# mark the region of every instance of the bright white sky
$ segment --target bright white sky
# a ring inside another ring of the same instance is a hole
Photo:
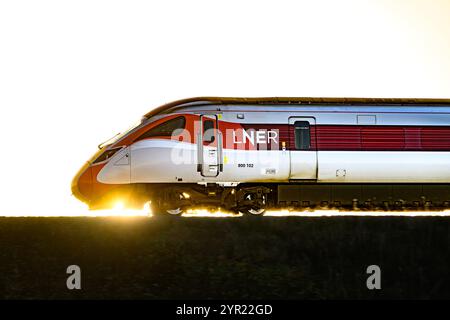
[[[82,205],[71,197],[70,182],[78,169],[92,154],[100,142],[125,129],[152,108],[169,101],[195,96],[322,96],[409,97],[450,98],[450,2],[446,0],[318,1],[263,1],[230,0],[226,1],[110,1],[39,1],[0,1],[0,132],[1,136],[0,215],[20,214],[35,215],[69,214],[83,209]]]

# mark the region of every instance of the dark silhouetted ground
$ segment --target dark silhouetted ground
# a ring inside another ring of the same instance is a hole
[[[260,219],[238,218],[192,218],[170,219],[142,218],[0,218],[0,298],[15,299],[19,298],[68,299],[76,298],[115,299],[177,299],[200,298],[248,299],[271,298],[293,299],[354,298],[450,298],[450,218],[362,217],[307,218],[295,217],[264,217]],[[82,268],[82,291],[70,291],[66,289],[66,267],[74,263]],[[380,265],[382,272],[382,290],[374,292],[366,289],[366,267],[373,264]]]

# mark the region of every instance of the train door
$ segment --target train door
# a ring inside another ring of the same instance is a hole
[[[317,180],[318,165],[317,152],[315,137],[315,118],[311,117],[289,117],[289,127],[290,171],[290,180]]]
[[[223,156],[222,135],[219,129],[218,115],[200,115],[200,126],[197,138],[198,157],[197,170],[203,177],[217,177],[223,170]]]

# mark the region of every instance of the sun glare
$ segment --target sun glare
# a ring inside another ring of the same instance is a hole
[[[118,203],[117,201],[113,207],[114,212],[115,211],[119,211],[124,209],[124,207],[125,207],[123,202],[122,201],[118,201]]]
[[[269,210],[263,215],[267,217],[308,217],[312,218],[323,217],[381,217],[385,216],[398,217],[402,216],[407,217],[444,216],[450,216],[450,210],[434,211],[373,211],[353,210],[349,211],[330,209],[304,210],[299,210],[282,209],[278,210]],[[0,215],[4,217],[148,217],[150,218],[154,216],[151,210],[150,203],[145,204],[142,209],[127,209],[122,201],[117,201],[114,205],[112,209],[100,210],[89,210],[86,205],[80,206],[75,209],[68,210],[63,214],[56,212],[48,211],[48,213],[40,214],[41,213],[27,214],[13,213]],[[184,218],[229,218],[242,217],[243,213],[236,213],[224,210],[220,208],[216,210],[210,210],[206,208],[191,208],[181,215]]]
[[[219,208],[219,209],[215,211],[211,211],[207,209],[204,209],[201,208],[197,209],[191,209],[187,210],[187,212],[183,214],[183,217],[235,217],[242,216],[242,214],[235,214],[231,212],[223,211]]]

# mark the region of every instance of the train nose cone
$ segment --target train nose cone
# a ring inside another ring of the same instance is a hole
[[[88,203],[90,202],[92,195],[93,186],[92,185],[92,169],[88,161],[78,172],[72,181],[71,186],[72,194],[78,199],[83,202]]]

